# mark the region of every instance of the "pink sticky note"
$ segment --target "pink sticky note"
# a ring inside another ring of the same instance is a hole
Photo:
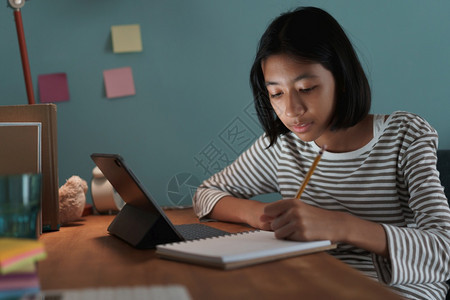
[[[70,100],[68,84],[67,77],[66,73],[56,73],[52,74],[40,75],[39,74],[38,79],[39,95],[41,103],[48,103],[57,102],[68,101]]]
[[[135,95],[135,88],[132,73],[131,67],[122,67],[124,68],[119,68],[107,70],[103,71],[105,86],[106,94],[107,98],[112,98],[123,97],[133,95]]]

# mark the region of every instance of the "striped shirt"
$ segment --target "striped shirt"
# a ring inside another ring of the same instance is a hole
[[[450,211],[436,167],[437,132],[424,120],[418,116],[407,112],[395,112],[386,119],[383,115],[374,115],[374,137],[368,144],[357,150],[344,153],[325,153],[301,197],[305,203],[330,210],[347,212],[364,219],[382,224],[387,235],[389,258],[385,258],[347,244],[341,244],[329,253],[369,276],[382,282],[403,296],[412,299],[444,299],[449,287],[445,281],[450,278]],[[263,135],[233,163],[201,184],[193,199],[194,208],[199,218],[207,216],[222,197],[229,195],[240,198],[248,199],[260,194],[279,193],[284,198],[293,198],[320,149],[314,142],[304,142],[291,132],[281,136],[273,146],[267,149],[269,140]]]

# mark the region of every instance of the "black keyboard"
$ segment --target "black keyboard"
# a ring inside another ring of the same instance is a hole
[[[218,229],[199,223],[194,223],[190,224],[177,225],[175,226],[179,233],[187,240],[192,240],[208,238],[226,235],[231,234],[227,232],[219,229]]]

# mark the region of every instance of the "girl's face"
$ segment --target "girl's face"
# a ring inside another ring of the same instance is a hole
[[[329,128],[334,114],[335,102],[335,81],[333,75],[319,63],[306,63],[296,60],[285,54],[279,54],[270,56],[262,62],[262,69],[271,104],[277,115],[287,128],[298,136],[302,141],[315,141],[319,146],[325,144],[327,140],[327,135],[332,134]]]

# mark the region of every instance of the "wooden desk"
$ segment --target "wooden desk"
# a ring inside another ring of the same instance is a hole
[[[41,238],[45,245],[48,255],[47,259],[39,263],[38,269],[42,290],[145,285],[157,285],[180,284],[185,286],[193,299],[300,299],[395,299],[400,299],[397,295],[324,252],[297,257],[235,270],[226,271],[159,259],[153,250],[137,250],[107,233],[107,227],[115,216],[89,216],[69,227],[64,227],[58,232],[45,233]],[[198,222],[192,211],[193,210],[168,210],[167,214],[174,224],[181,224]],[[246,227],[235,224],[214,222],[209,225],[232,232],[245,231]]]

